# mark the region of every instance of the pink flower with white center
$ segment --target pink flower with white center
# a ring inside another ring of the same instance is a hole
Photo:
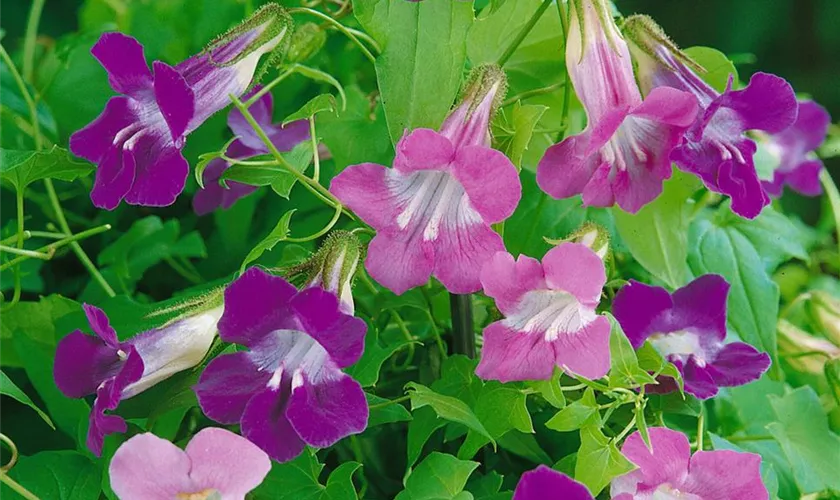
[[[693,122],[698,109],[697,100],[689,93],[669,88],[657,88],[643,100],[635,79],[628,47],[613,20],[606,0],[571,0],[570,24],[566,49],[566,63],[570,79],[587,115],[588,124],[584,131],[550,147],[538,164],[537,181],[541,189],[555,198],[566,198],[581,194],[585,205],[607,207],[617,203],[623,210],[634,213],[658,196],[662,189],[663,181],[671,176],[670,152],[677,146],[686,130]]]
[[[692,457],[689,442],[684,434],[662,427],[649,428],[650,450],[646,445],[638,431],[629,437],[622,446],[621,453],[639,468],[613,480],[611,486],[611,499],[617,500],[768,500],[768,493],[762,482],[760,472],[761,456],[751,453],[744,453],[727,450],[707,451],[697,451]]]
[[[556,366],[592,380],[605,376],[610,368],[610,352],[609,348],[610,324],[606,317],[597,314],[596,310],[606,278],[604,264],[600,257],[587,246],[577,243],[564,243],[549,251],[541,262],[526,256],[521,256],[516,260],[506,252],[497,253],[482,270],[481,279],[486,294],[494,299],[505,319],[493,323],[484,329],[484,345],[476,374],[482,378],[502,381],[541,380],[550,379]]]
[[[271,469],[271,462],[267,454],[245,438],[221,428],[205,428],[196,434],[183,451],[171,442],[149,433],[139,434],[126,441],[117,450],[109,466],[111,486],[118,498],[124,500],[244,500],[246,494],[260,484]]]
[[[489,225],[506,220],[512,214],[521,197],[521,185],[516,168],[504,154],[491,148],[488,125],[496,95],[502,85],[498,77],[477,105],[479,91],[475,91],[447,117],[439,132],[421,127],[405,134],[398,144],[393,169],[370,163],[350,166],[332,180],[330,191],[378,232],[368,248],[366,267],[373,278],[397,294],[424,284],[432,274],[452,293],[473,293],[481,288],[479,277],[482,264],[505,247],[501,238]]]

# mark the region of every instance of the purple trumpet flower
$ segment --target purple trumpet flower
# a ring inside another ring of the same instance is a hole
[[[701,500],[767,500],[769,495],[762,481],[760,469],[761,458],[758,454],[737,452],[728,450],[698,451],[692,455],[689,441],[683,433],[662,427],[653,427],[648,429],[650,444],[649,448],[638,431],[629,436],[621,448],[621,453],[639,468],[612,480],[610,495],[613,500],[663,500],[668,499]]]
[[[127,426],[124,418],[104,412],[116,410],[121,400],[135,396],[172,375],[195,366],[205,357],[216,335],[216,324],[222,314],[222,306],[174,322],[166,326],[141,333],[125,341],[119,340],[105,313],[97,307],[85,304],[83,307],[91,328],[96,336],[88,335],[77,329],[62,339],[57,346],[54,367],[54,379],[59,390],[67,397],[78,399],[96,393],[96,397],[90,417],[86,444],[95,455],[100,456],[105,436],[109,434],[126,432]]]
[[[747,130],[759,130],[773,134],[781,132],[792,125],[797,115],[797,104],[793,89],[783,78],[758,71],[743,90],[732,90],[732,77],[724,93],[718,92],[699,77],[697,73],[701,68],[678,49],[652,20],[645,16],[631,16],[624,24],[624,33],[632,41],[639,65],[639,78],[643,91],[652,94],[662,88],[673,88],[691,93],[699,102],[701,110],[682,142],[672,153],[671,158],[681,169],[699,177],[710,190],[727,195],[732,199],[731,207],[735,213],[751,219],[757,216],[770,200],[761,185],[753,160],[757,148],[755,142],[746,135]]]
[[[326,447],[349,435],[363,431],[367,426],[368,408],[361,385],[342,371],[360,359],[364,348],[365,322],[341,312],[338,297],[318,286],[300,291],[283,279],[268,274],[257,268],[251,268],[225,289],[225,311],[219,323],[220,336],[225,341],[247,346],[248,350],[220,356],[210,362],[194,388],[201,408],[208,417],[223,424],[240,424],[242,434],[279,462],[288,461],[300,454],[306,444],[317,447]]]
[[[153,62],[153,73],[147,65],[142,45],[130,36],[115,32],[103,34],[91,51],[108,73],[110,86],[121,95],[111,98],[100,116],[70,137],[70,148],[73,153],[98,165],[91,198],[95,206],[111,210],[117,207],[123,199],[131,205],[164,206],[172,204],[184,188],[189,166],[181,152],[188,134],[200,126],[207,118],[228,105],[230,95],[241,96],[252,83],[261,56],[272,51],[282,40],[290,23],[288,16],[277,4],[268,4],[243,23],[211,44],[205,51],[173,67],[161,61]]]
[[[585,486],[566,475],[541,464],[536,468],[523,474],[513,494],[513,500],[594,500],[593,496]]]
[[[771,181],[762,181],[762,185],[768,194],[775,197],[780,197],[785,185],[806,196],[819,196],[822,192],[819,176],[824,164],[813,152],[824,142],[832,118],[825,109],[814,101],[803,100],[798,102],[798,114],[795,123],[780,133],[764,137],[763,144],[779,162]]]
[[[503,73],[497,69],[482,67],[462,103],[450,113],[438,131],[421,128],[406,133],[398,144],[393,169],[370,163],[349,166],[332,180],[330,191],[378,232],[368,247],[366,267],[373,278],[397,294],[426,283],[432,274],[452,293],[473,293],[481,288],[479,277],[482,264],[504,248],[503,240],[490,226],[511,216],[521,197],[521,187],[516,168],[504,154],[491,148],[488,127],[498,93],[503,91]]]
[[[724,343],[726,332],[726,300],[730,285],[720,275],[708,274],[700,277],[671,294],[662,288],[647,285],[633,280],[619,291],[613,303],[613,312],[634,348],[640,348],[647,340],[664,357],[675,365],[682,374],[685,391],[703,400],[717,395],[718,387],[743,385],[759,378],[770,366],[770,356],[743,342]],[[677,388],[673,379],[666,377],[659,380],[660,384],[648,386],[649,392],[671,392]]]
[[[657,89],[643,100],[635,80],[629,50],[612,18],[606,0],[572,0],[566,57],[568,72],[577,94],[586,111],[588,123],[584,131],[548,148],[537,168],[537,181],[541,189],[555,198],[565,198],[581,194],[585,205],[607,207],[617,203],[623,210],[634,213],[658,196],[665,180],[671,176],[670,155],[697,114],[697,101],[688,93],[667,88]]]
[[[199,215],[205,215],[219,208],[228,209],[239,199],[256,191],[256,187],[233,181],[227,181],[227,188],[220,185],[219,180],[224,172],[231,166],[228,162],[220,158],[216,158],[209,163],[203,173],[204,187],[197,192],[193,199],[193,209]],[[272,123],[273,100],[271,93],[266,93],[250,106],[249,111],[278,151],[284,152],[292,149],[298,144],[309,139],[310,135],[308,120],[298,120],[284,125]],[[269,153],[267,147],[238,109],[232,108],[228,116],[228,126],[237,138],[228,147],[225,154],[228,158],[242,160]],[[258,85],[242,99],[248,98],[262,88]]]

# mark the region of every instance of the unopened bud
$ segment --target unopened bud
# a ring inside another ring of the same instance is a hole
[[[553,239],[545,237],[544,240],[548,243],[555,246],[565,242],[570,242],[582,244],[590,248],[603,260],[607,260],[610,255],[610,249],[609,245],[610,239],[609,232],[602,226],[596,223],[590,222],[586,222],[578,229],[567,237],[562,239]]]
[[[823,373],[826,359],[830,359],[840,357],[840,348],[828,341],[805,332],[786,320],[780,320],[778,324],[778,346],[780,355],[785,358],[786,362],[798,371],[818,375]]]
[[[482,145],[489,147],[491,143],[489,124],[492,117],[500,107],[507,91],[507,81],[504,71],[496,65],[487,64],[479,66],[473,69],[465,84],[459,104],[446,118],[440,128],[440,133],[450,139],[455,146]]]
[[[299,63],[307,60],[320,51],[326,43],[327,36],[325,31],[320,28],[316,23],[306,23],[297,28],[291,38],[289,47],[286,53],[286,61],[290,63]]]
[[[830,391],[834,398],[837,405],[840,406],[840,358],[834,358],[825,363],[824,372]]]
[[[840,301],[827,293],[819,291],[814,291],[811,295],[809,302],[809,311],[815,323],[821,327],[821,333],[836,346],[840,346]]]

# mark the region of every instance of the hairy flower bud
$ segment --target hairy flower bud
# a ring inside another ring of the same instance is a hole
[[[558,245],[567,242],[579,243],[589,248],[599,256],[604,262],[610,258],[610,238],[609,233],[605,227],[593,222],[586,222],[574,232],[567,237],[562,239],[557,239],[543,238],[546,242],[552,245]]]
[[[309,22],[302,25],[297,28],[291,37],[288,49],[285,56],[287,62],[292,63],[296,63],[303,62],[319,52],[326,43],[326,32],[320,28],[317,24]]]

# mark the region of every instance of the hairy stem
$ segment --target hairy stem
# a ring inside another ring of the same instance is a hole
[[[544,0],[528,21],[519,32],[514,39],[506,49],[497,62],[497,63],[501,68],[507,62],[522,42],[527,36],[553,1],[554,0]]]
[[[474,358],[476,354],[475,336],[473,329],[474,322],[473,322],[471,294],[454,294],[450,293],[450,303],[452,322],[453,344],[453,350],[455,354],[463,354],[470,358]]]

